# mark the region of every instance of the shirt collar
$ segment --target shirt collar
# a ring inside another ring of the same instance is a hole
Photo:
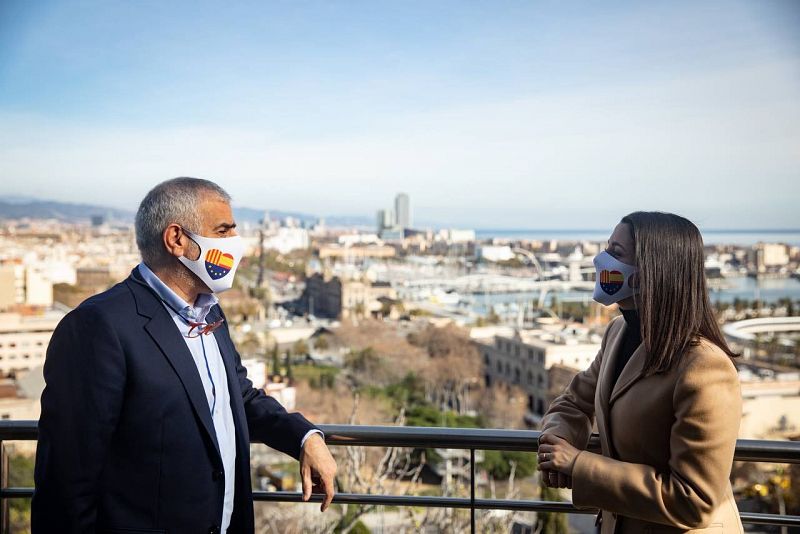
[[[148,285],[164,302],[167,306],[177,312],[185,319],[190,321],[203,322],[213,306],[219,303],[218,297],[212,293],[200,293],[195,301],[194,305],[190,305],[178,295],[169,287],[142,261],[138,267],[141,276]]]

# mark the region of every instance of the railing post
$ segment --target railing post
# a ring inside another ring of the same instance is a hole
[[[470,482],[471,487],[470,490],[470,503],[471,525],[471,533],[475,534],[476,530],[475,509],[475,475],[476,471],[475,466],[475,449],[471,447],[470,452],[470,473],[471,471]]]

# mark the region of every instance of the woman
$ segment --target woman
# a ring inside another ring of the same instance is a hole
[[[636,212],[624,217],[611,236],[607,249],[595,258],[597,277],[594,299],[606,305],[617,303],[624,314],[609,324],[598,355],[590,367],[576,376],[563,394],[553,402],[544,418],[539,446],[539,467],[548,486],[572,487],[574,505],[583,508],[600,508],[601,533],[663,533],[682,532],[743,533],[729,480],[741,415],[741,395],[737,372],[731,358],[736,356],[728,347],[715,320],[706,289],[703,242],[697,227],[685,218],[666,213]],[[596,418],[603,454],[585,451]]]

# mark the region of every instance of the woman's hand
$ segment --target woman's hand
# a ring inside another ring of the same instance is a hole
[[[538,468],[543,474],[543,478],[548,486],[553,487],[568,488],[572,486],[572,473],[574,462],[580,451],[565,440],[557,436],[550,434],[543,434],[539,440],[538,457],[539,461]]]
[[[547,487],[558,488],[563,488],[572,489],[572,478],[562,473],[555,471],[550,471],[542,470],[542,480]]]

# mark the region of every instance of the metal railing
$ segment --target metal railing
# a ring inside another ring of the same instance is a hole
[[[319,425],[325,434],[327,443],[332,446],[354,446],[457,449],[470,451],[470,498],[437,496],[404,496],[371,494],[337,493],[333,503],[361,505],[380,505],[469,509],[471,517],[471,532],[475,533],[475,510],[499,510],[580,514],[596,514],[594,510],[577,509],[571,503],[531,500],[485,499],[475,497],[475,450],[492,450],[537,452],[538,431],[425,427],[358,426],[350,425]],[[37,421],[0,421],[0,449],[3,459],[0,463],[0,522],[3,532],[7,532],[7,499],[31,498],[34,488],[7,487],[8,465],[4,447],[5,441],[29,441],[38,439]],[[735,461],[800,464],[800,442],[785,441],[737,440]],[[800,527],[800,516],[756,513],[739,513],[743,523]],[[301,493],[280,491],[270,492],[255,490],[252,497],[256,502],[303,502]],[[588,450],[599,451],[599,442],[597,436],[592,436]],[[310,502],[321,502],[322,496],[314,495]]]

